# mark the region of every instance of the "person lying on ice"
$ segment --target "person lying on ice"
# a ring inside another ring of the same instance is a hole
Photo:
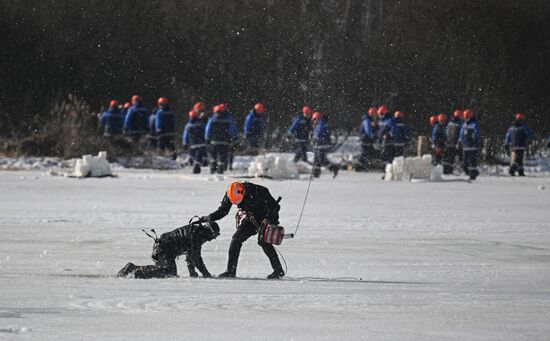
[[[137,266],[130,262],[119,271],[118,277],[131,277],[143,279],[157,278],[176,277],[177,273],[176,258],[186,253],[186,262],[190,277],[198,277],[195,267],[205,277],[211,277],[210,273],[207,269],[203,261],[201,254],[201,248],[203,244],[216,238],[219,234],[219,227],[217,223],[213,222],[201,222],[191,220],[188,225],[173,230],[163,234],[159,238],[153,236],[146,234],[155,240],[153,247],[152,259],[155,261],[155,265]]]
[[[257,234],[261,226],[266,226],[270,224],[278,225],[279,221],[279,213],[280,207],[279,202],[281,198],[277,200],[272,197],[268,189],[265,187],[248,182],[233,182],[228,188],[218,209],[214,212],[207,216],[202,217],[200,221],[214,222],[221,219],[227,215],[233,205],[237,205],[238,209],[236,216],[236,223],[237,231],[233,234],[231,243],[229,249],[227,270],[218,277],[236,277],[238,261],[242,243],[252,236]],[[268,279],[274,279],[284,277],[284,272],[275,249],[272,245],[258,238],[258,243],[262,248],[269,260],[274,272],[267,276]]]

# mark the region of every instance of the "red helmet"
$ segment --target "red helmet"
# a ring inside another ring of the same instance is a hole
[[[218,113],[220,110],[220,105],[215,105],[212,109],[212,110],[214,113]]]
[[[474,116],[474,114],[472,110],[468,109],[466,109],[463,113],[463,117],[466,121],[467,120]]]
[[[404,117],[404,113],[401,111],[397,111],[394,113],[394,117],[397,118],[402,118]]]
[[[315,111],[312,115],[312,119],[314,120],[317,120],[323,116],[321,112],[316,111],[316,113]]]
[[[462,119],[463,115],[463,113],[460,109],[456,109],[453,113],[453,117],[456,118]]]
[[[157,101],[157,105],[159,106],[163,105],[167,105],[168,103],[168,99],[165,97],[159,97]]]
[[[128,109],[131,105],[131,103],[130,102],[126,102],[123,107],[124,109]]]
[[[388,108],[384,105],[383,105],[379,107],[377,111],[377,114],[381,116],[386,114],[388,112]]]
[[[139,101],[141,101],[141,100],[140,96],[136,95],[134,95],[133,97],[132,95],[131,102],[133,104],[134,104]]]
[[[261,103],[256,103],[254,106],[254,111],[261,114],[265,113],[265,108],[263,104]]]
[[[193,109],[193,110],[198,112],[203,111],[205,110],[205,106],[204,103],[200,102],[198,102],[194,104]]]
[[[525,119],[525,115],[521,113],[516,113],[515,116],[515,120],[518,121],[523,121]]]
[[[443,122],[447,121],[447,115],[443,113],[440,113],[437,117],[437,121],[441,123],[442,122]]]
[[[312,111],[311,107],[310,107],[306,105],[307,106],[303,106],[302,111],[303,114],[307,116],[308,116],[312,115],[313,111]]]
[[[430,125],[431,126],[433,127],[437,121],[437,117],[434,115],[433,115],[429,117],[429,121]]]
[[[232,204],[240,204],[244,198],[245,194],[245,188],[243,184],[239,182],[233,182],[228,188],[226,193],[228,198]]]
[[[218,105],[218,109],[221,113],[222,112],[227,110],[226,104],[222,103]]]
[[[377,113],[377,109],[374,107],[370,107],[368,111],[368,115],[371,116],[375,115]]]
[[[116,100],[111,100],[109,104],[109,107],[117,107],[119,104],[120,103]]]
[[[196,111],[194,110],[190,110],[192,111],[188,111],[190,112],[188,113],[189,119],[193,119],[198,117],[199,115],[200,114]]]

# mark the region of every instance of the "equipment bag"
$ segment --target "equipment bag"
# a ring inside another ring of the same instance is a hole
[[[259,229],[259,239],[269,244],[277,245],[281,244],[284,237],[284,227],[272,224],[269,224],[265,219],[261,225]]]

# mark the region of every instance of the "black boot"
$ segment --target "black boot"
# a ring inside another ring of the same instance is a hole
[[[283,270],[275,270],[274,272],[267,276],[267,279],[277,279],[282,278],[285,274]]]
[[[126,277],[134,272],[137,267],[137,266],[130,262],[127,264],[118,272],[117,277]]]
[[[266,277],[269,279],[277,279],[283,277],[285,274],[283,270],[277,254],[275,249],[272,245],[259,240],[258,243],[262,248],[264,252],[268,258],[272,267],[274,271]]]
[[[242,243],[236,240],[232,240],[229,250],[228,259],[227,270],[223,273],[217,276],[223,278],[232,278],[236,276],[236,272],[241,248],[242,247]]]
[[[317,178],[319,178],[321,174],[321,168],[317,166],[314,166],[313,171],[313,176]]]
[[[329,167],[329,171],[330,169],[333,173],[333,178],[336,178],[337,174],[338,176],[339,169],[340,169],[338,165],[335,164],[331,164]]]
[[[193,169],[193,174],[199,174],[201,171],[201,167],[199,163],[198,162],[194,164]]]

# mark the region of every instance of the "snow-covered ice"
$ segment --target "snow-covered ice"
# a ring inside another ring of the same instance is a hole
[[[191,176],[188,170],[157,171],[117,169],[118,178],[80,179],[47,176],[44,171],[0,171],[0,339],[65,340],[409,340],[500,340],[504,339],[545,340],[550,334],[550,190],[550,177],[481,177],[472,184],[458,178],[435,183],[382,182],[379,174],[342,172],[335,180],[326,175],[314,180],[300,230],[294,240],[285,240],[279,249],[288,263],[287,281],[188,279],[183,258],[178,260],[181,278],[156,280],[117,279],[112,276],[128,261],[150,264],[151,241],[139,229],[155,227],[160,233],[186,223],[193,214],[207,214],[217,207],[230,180],[205,181],[210,175]],[[282,195],[281,223],[290,233],[296,224],[307,185],[306,175],[302,179],[285,181],[253,180],[269,187],[275,196]],[[208,270],[216,274],[224,271],[230,238],[234,230],[233,211],[221,222],[222,236],[202,248]],[[268,261],[252,237],[244,245],[237,274],[249,278],[265,277],[270,271]]]

